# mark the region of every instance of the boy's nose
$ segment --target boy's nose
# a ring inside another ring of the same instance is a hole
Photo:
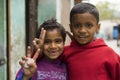
[[[86,32],[86,29],[83,27],[82,26],[79,30],[79,32]]]

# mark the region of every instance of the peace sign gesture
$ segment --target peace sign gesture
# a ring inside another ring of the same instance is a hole
[[[41,30],[41,32],[39,38],[40,39],[36,38],[33,40],[33,44],[37,50],[39,47],[41,50],[42,45],[43,47],[45,35],[46,33],[46,29],[45,31],[43,27]]]
[[[33,43],[35,50],[40,49],[38,48],[42,49],[40,51],[41,54],[39,54],[40,58],[42,55],[42,53],[44,42],[46,31],[46,29],[45,31],[43,27],[40,32],[41,32],[39,38],[35,38],[33,41]]]
[[[36,71],[37,70],[36,59],[38,58],[40,51],[40,49],[37,49],[32,59],[31,56],[31,48],[32,47],[28,46],[27,51],[27,55],[22,57],[22,59],[19,63],[21,66],[24,72],[23,80],[29,80],[33,75]]]

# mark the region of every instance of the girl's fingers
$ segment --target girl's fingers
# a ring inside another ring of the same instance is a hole
[[[33,57],[34,58],[29,58],[29,56],[25,62],[24,61],[24,60],[20,62],[21,66],[25,67],[23,68],[28,68],[32,65],[36,63],[35,62],[39,55],[40,51],[40,49],[38,49],[35,53]]]
[[[33,44],[35,48],[36,49],[41,48],[44,43],[45,33],[46,35],[46,29],[45,31],[43,27],[41,30],[41,32],[39,38],[40,39],[36,38],[33,40]]]
[[[30,67],[35,67],[36,68],[37,67],[36,63],[29,63],[31,64],[26,64]]]
[[[41,50],[41,52],[43,47],[45,36],[46,32],[47,31],[43,29],[45,28],[42,28],[41,33],[39,37],[39,47]]]
[[[33,41],[33,44],[37,50],[39,47],[39,39],[35,38]]]
[[[30,59],[31,55],[31,48],[32,47],[28,46],[27,51],[27,57],[29,57]]]
[[[33,60],[35,60],[35,62],[38,57],[40,52],[40,48],[39,50],[38,48],[33,57]]]
[[[45,31],[43,27],[41,30],[41,35],[40,33],[39,39],[43,40],[43,42],[45,37],[46,31],[46,29]]]
[[[19,61],[19,64],[22,66],[20,67],[24,67],[25,61]]]
[[[69,39],[73,40],[73,35],[67,31],[66,30],[66,34],[71,38]]]
[[[31,65],[35,64],[35,62],[39,55],[40,51],[40,49],[37,49],[37,50],[34,55],[32,59],[31,56],[31,50],[30,46],[28,46],[27,51],[27,56],[23,56],[21,61],[19,61],[19,65],[20,63],[21,67],[25,68],[29,68]]]

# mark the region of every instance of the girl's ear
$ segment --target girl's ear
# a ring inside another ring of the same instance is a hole
[[[96,33],[98,33],[100,29],[101,24],[98,24],[97,27]]]

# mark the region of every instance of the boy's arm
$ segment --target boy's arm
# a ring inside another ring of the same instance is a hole
[[[117,75],[116,80],[120,80],[120,56],[118,56],[118,63],[116,68],[117,68],[116,72],[117,70],[116,75]]]
[[[111,74],[110,78],[111,76],[111,80],[120,80],[120,56],[119,55],[115,57],[116,56],[112,56],[115,58],[113,59],[112,57],[110,61],[109,59],[110,63],[110,65],[111,66],[107,67],[109,73],[110,72],[109,74]]]

